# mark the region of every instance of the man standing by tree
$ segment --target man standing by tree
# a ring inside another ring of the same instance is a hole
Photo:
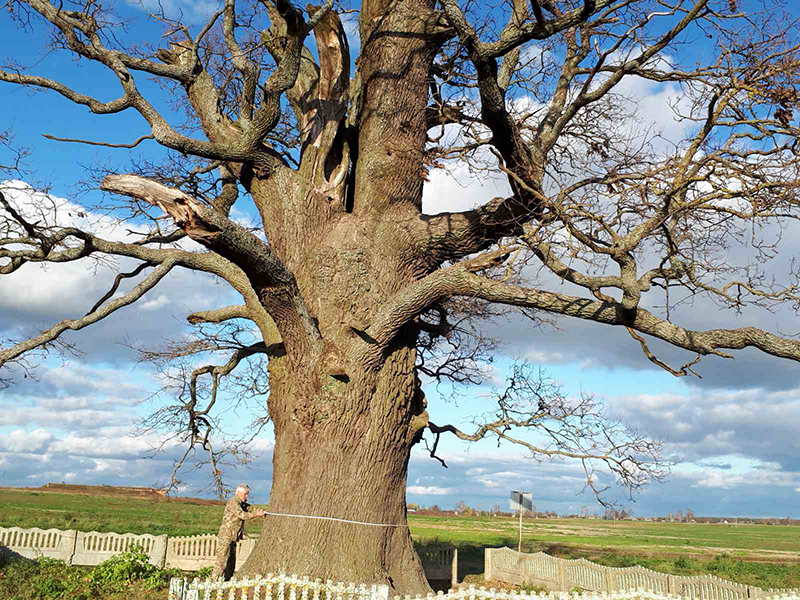
[[[227,581],[231,578],[235,569],[236,557],[236,543],[243,538],[245,521],[257,517],[262,517],[266,514],[263,509],[252,510],[246,501],[250,492],[248,484],[242,483],[236,489],[235,493],[226,504],[218,536],[216,561],[212,575],[214,579],[222,577]]]

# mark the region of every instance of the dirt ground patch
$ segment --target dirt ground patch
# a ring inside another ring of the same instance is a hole
[[[65,484],[50,483],[40,487],[17,488],[7,487],[0,487],[1,490],[22,491],[53,494],[64,494],[122,498],[129,498],[159,502],[181,503],[205,506],[222,506],[224,502],[206,499],[182,497],[167,496],[157,489],[144,487],[124,487],[104,485],[100,486]]]

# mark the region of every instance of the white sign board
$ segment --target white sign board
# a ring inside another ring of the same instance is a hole
[[[533,504],[532,493],[517,491],[512,491],[510,499],[510,508],[511,512],[516,512],[522,510],[532,512],[533,508]]]

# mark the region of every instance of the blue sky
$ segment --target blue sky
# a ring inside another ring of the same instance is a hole
[[[456,402],[446,402],[434,384],[425,385],[432,421],[468,427],[472,416],[489,410],[491,385],[502,385],[515,356],[544,366],[570,395],[589,391],[603,400],[610,414],[666,440],[666,454],[678,462],[669,481],[651,486],[626,505],[641,517],[691,508],[698,515],[795,517],[800,493],[800,448],[796,423],[800,422],[800,382],[797,365],[745,351],[732,360],[705,358],[697,369],[703,379],[675,378],[650,364],[625,331],[561,318],[555,328],[534,328],[517,316],[487,327],[507,342],[494,364],[491,379],[483,386],[465,391]],[[177,448],[152,456],[159,441],[155,436],[135,437],[135,423],[154,407],[144,400],[156,389],[154,372],[137,362],[129,344],[156,345],[183,332],[186,313],[220,305],[231,299],[231,292],[208,277],[175,272],[141,302],[70,338],[86,353],[65,363],[52,357],[41,363],[34,379],[15,372],[16,384],[0,392],[0,486],[37,486],[52,481],[98,484],[153,485],[167,477]],[[469,445],[443,437],[438,454],[449,464],[446,470],[421,449],[414,452],[409,468],[408,501],[451,508],[460,499],[477,508],[507,507],[510,490],[532,491],[537,509],[571,513],[588,504],[590,512],[602,512],[591,495],[582,492],[583,470],[573,462],[533,462],[516,448],[487,441]],[[93,148],[44,140],[42,133],[126,143],[147,132],[143,120],[133,113],[100,118],[52,93],[38,93],[2,83],[0,90],[5,116],[0,129],[12,128],[18,142],[31,148],[29,183],[51,183],[53,194],[77,206],[95,199],[77,186],[86,168],[96,162],[122,165],[132,157],[162,152],[149,141],[133,151]],[[0,336],[29,333],[67,317],[82,315],[109,286],[114,269],[73,263],[44,270],[32,264],[0,280]],[[36,66],[36,74],[61,77],[105,100],[117,94],[117,83],[100,69],[78,63],[66,55],[46,52],[39,42],[45,29],[39,23],[31,36],[20,31],[3,15],[0,19],[0,56]],[[425,196],[425,212],[467,209],[505,192],[504,181],[477,178],[463,168],[449,173],[433,171]],[[711,303],[699,301],[682,308],[678,321],[692,328],[753,324],[775,331],[797,331],[795,312],[727,314]],[[668,107],[679,91],[632,79],[623,90],[638,102],[641,119],[661,129],[666,137],[679,137],[683,128]],[[271,438],[268,433],[257,440],[253,449],[260,457],[248,469],[228,470],[230,481],[249,480],[255,502],[266,502],[271,474]],[[682,364],[693,357],[655,342],[650,347],[671,364]],[[207,473],[187,473],[185,494],[203,494]],[[250,420],[248,407],[228,411],[225,424],[231,431]],[[784,256],[796,255],[800,238],[795,231],[781,242]],[[127,15],[138,19],[134,33],[142,36],[154,30],[141,25],[141,11],[120,3]],[[211,4],[175,2],[165,6],[206,11]],[[164,105],[167,98],[153,86],[141,84]],[[124,230],[107,223],[111,235],[125,236]]]

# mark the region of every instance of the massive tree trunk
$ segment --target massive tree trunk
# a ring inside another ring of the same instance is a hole
[[[405,490],[410,449],[427,421],[424,398],[415,370],[417,329],[414,324],[404,326],[387,348],[375,354],[367,328],[381,303],[416,277],[406,260],[409,244],[402,236],[384,236],[381,224],[386,216],[377,215],[370,226],[344,211],[320,227],[301,228],[287,222],[303,212],[308,224],[309,210],[301,211],[297,204],[316,193],[312,185],[284,186],[282,200],[255,197],[259,206],[271,207],[271,213],[264,216],[271,248],[290,267],[297,281],[298,294],[306,301],[323,341],[299,345],[305,334],[296,332],[293,315],[283,320],[272,295],[264,294],[261,298],[281,331],[284,350],[271,355],[269,409],[275,431],[275,440],[270,511],[294,516],[268,516],[261,536],[242,573],[291,572],[354,582],[383,582],[404,593],[429,590],[407,528]],[[399,219],[403,211],[395,211],[393,220]],[[323,210],[327,212],[328,200],[323,198]],[[296,231],[293,241],[285,232]]]
[[[358,582],[384,582],[406,593],[428,591],[407,527],[405,489],[410,448],[419,429],[424,408],[414,372],[414,351],[407,347],[395,348],[377,373],[359,373],[345,383],[329,376],[312,395],[297,392],[295,375],[287,372],[285,382],[278,381],[282,374],[274,359],[270,370],[271,380],[270,407],[276,432],[269,511],[295,516],[266,516],[263,532],[242,573],[288,572]],[[332,520],[302,518],[311,516],[328,517]]]
[[[319,351],[310,349],[300,357],[290,340],[288,354],[271,357],[269,411],[275,428],[275,441],[270,511],[294,516],[268,516],[262,536],[244,567],[243,573],[288,572],[359,582],[384,582],[405,593],[428,590],[407,526],[405,492],[410,449],[428,418],[415,368],[416,327],[407,325],[378,358],[369,353],[371,342],[364,330],[383,298],[394,293],[411,277],[401,260],[403,244],[397,237],[381,239],[380,227],[366,230],[359,221],[345,216],[332,231],[322,228],[307,235],[305,244],[289,244],[285,252],[286,262],[308,261],[293,267],[302,297],[316,298],[312,314],[324,340]],[[306,517],[329,517],[325,520]]]

